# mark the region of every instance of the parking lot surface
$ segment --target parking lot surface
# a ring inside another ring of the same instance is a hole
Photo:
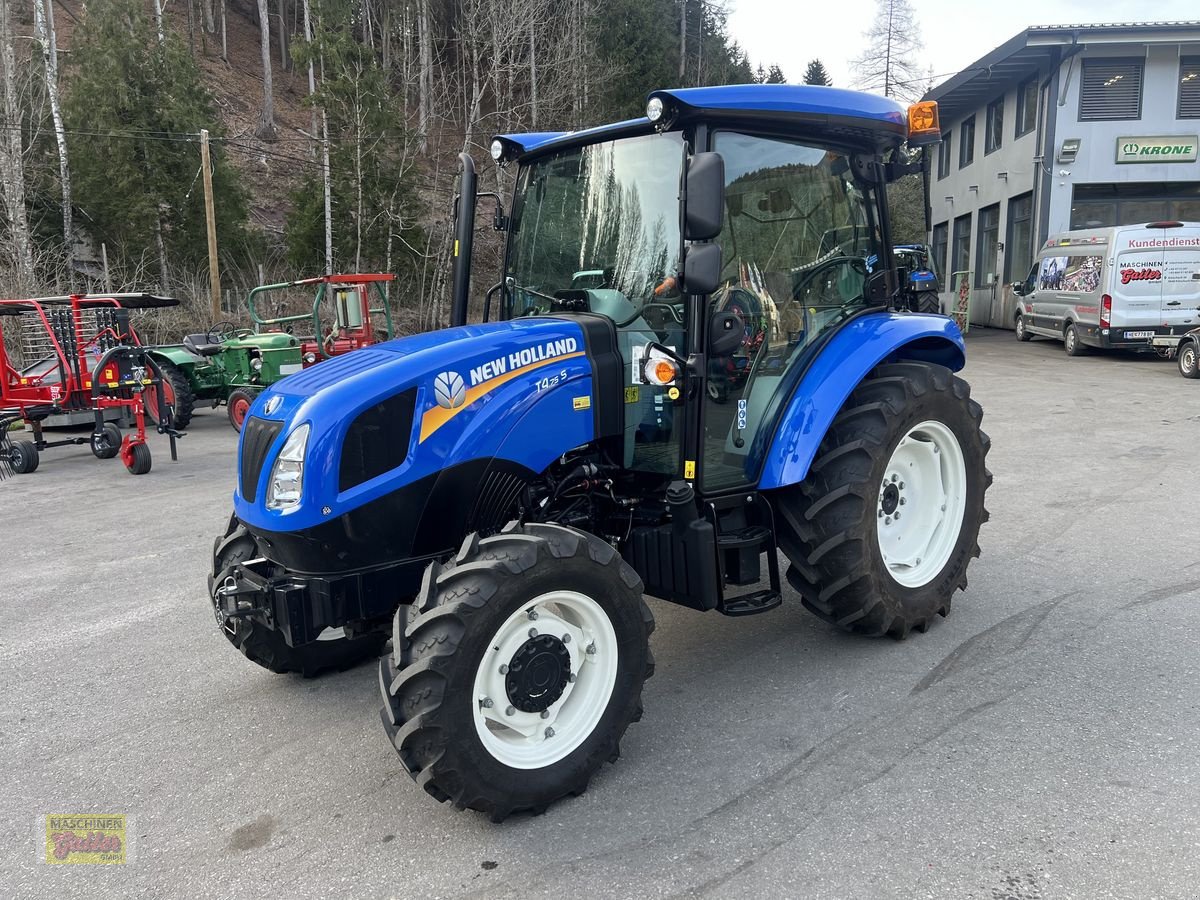
[[[646,717],[626,734],[619,763],[604,768],[583,797],[498,825],[433,802],[404,773],[380,726],[374,666],[311,680],[271,675],[247,661],[218,633],[204,588],[210,549],[229,516],[236,438],[220,409],[196,416],[174,464],[157,438],[153,473],[138,478],[80,448],[47,450],[37,473],[0,482],[4,689],[0,696],[4,776],[0,805],[10,835],[0,846],[0,897],[375,897],[688,896],[1085,898],[1194,897],[1200,880],[1200,558],[1194,505],[1200,425],[1200,384],[1179,378],[1173,362],[1096,354],[1071,360],[1057,342],[1016,343],[1008,331],[972,334],[965,375],[984,408],[995,481],[968,592],[956,596],[952,616],[903,642],[842,636],[803,610],[795,596],[769,614],[734,620],[654,602],[657,673],[645,686]],[[134,843],[126,866],[47,866],[42,860],[45,813],[127,814]]]

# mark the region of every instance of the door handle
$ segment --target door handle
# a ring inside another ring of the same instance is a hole
[[[1166,304],[1168,306],[1177,306],[1181,305],[1181,301],[1171,301]]]

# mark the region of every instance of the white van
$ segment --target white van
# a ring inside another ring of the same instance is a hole
[[[1025,342],[1038,335],[1062,340],[1069,355],[1080,355],[1087,346],[1150,351],[1155,336],[1183,334],[1200,326],[1200,223],[1157,222],[1144,225],[1121,226],[1066,232],[1052,237],[1045,242],[1026,280],[1011,286],[1019,298],[1014,323],[1017,339]]]

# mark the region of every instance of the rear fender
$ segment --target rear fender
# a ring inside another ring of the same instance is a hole
[[[910,360],[933,363],[959,372],[965,363],[965,348],[960,330],[951,319],[941,316],[880,313],[862,316],[851,321],[833,335],[813,360],[792,393],[767,449],[758,487],[764,490],[796,484],[804,480],[818,448],[830,426],[852,392],[875,367],[883,363]]]
[[[182,370],[188,371],[195,367],[198,363],[202,364],[203,360],[198,358],[182,346],[173,345],[148,348],[149,355],[157,361],[161,362],[165,361],[173,364]]]

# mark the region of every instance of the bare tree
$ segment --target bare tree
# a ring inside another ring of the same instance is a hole
[[[53,0],[34,0],[35,24],[35,33],[41,48],[44,62],[43,70],[47,94],[50,104],[58,151],[61,189],[64,247],[69,279],[74,282],[74,242],[70,172],[67,146],[58,89],[57,45],[53,14]]]
[[[864,34],[867,44],[862,54],[850,64],[856,72],[854,85],[862,89],[880,91],[886,96],[911,101],[918,99],[923,92],[921,69],[916,57],[922,43],[914,12],[908,0],[878,0],[877,14],[873,23]]]
[[[256,134],[262,140],[273,141],[276,137],[270,51],[270,21],[267,6],[267,0],[257,0],[260,32],[260,43],[263,73],[263,102],[261,114]]]
[[[0,0],[0,92],[3,96],[3,125],[0,129],[0,179],[7,221],[12,261],[20,285],[25,289],[33,288],[33,254],[25,199],[24,166],[22,151],[22,130],[18,126],[22,119],[17,96],[17,69],[7,0]]]
[[[418,106],[419,110],[418,127],[420,144],[419,148],[422,153],[426,152],[429,132],[432,124],[433,82],[433,26],[430,0],[417,0],[417,33],[419,60]]]

